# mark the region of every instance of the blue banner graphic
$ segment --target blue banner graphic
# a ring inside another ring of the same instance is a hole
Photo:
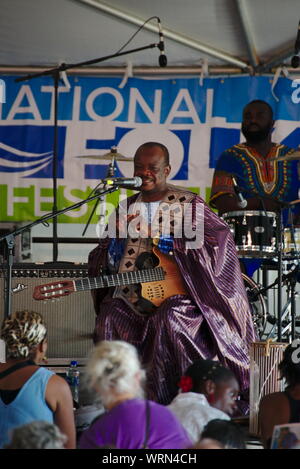
[[[272,76],[252,77],[242,76],[211,78],[204,79],[202,86],[198,78],[149,79],[129,78],[125,87],[119,88],[122,78],[104,78],[69,76],[70,90],[60,83],[58,110],[58,146],[57,179],[59,208],[65,207],[85,198],[100,179],[106,176],[109,160],[95,158],[108,152],[112,146],[117,146],[119,152],[128,157],[128,161],[118,161],[116,176],[131,177],[133,169],[132,158],[138,146],[146,141],[157,141],[166,145],[170,151],[172,171],[170,176],[173,183],[192,188],[204,198],[208,198],[214,166],[220,154],[227,148],[243,140],[240,130],[243,107],[253,99],[263,99],[273,107],[276,123],[272,140],[297,148],[300,141],[300,81],[280,77],[274,90],[278,102],[271,92]],[[15,83],[15,77],[3,76],[1,83],[5,85],[5,102],[0,103],[0,221],[19,221],[35,219],[52,210],[52,204],[54,88],[50,77],[44,77],[25,83]],[[59,222],[86,223],[91,210],[91,206],[84,206],[79,210],[62,216]],[[114,194],[109,200],[116,202],[117,198]],[[93,222],[98,222],[95,214]]]

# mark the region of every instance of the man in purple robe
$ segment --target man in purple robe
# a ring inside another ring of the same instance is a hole
[[[107,289],[96,290],[92,292],[97,316],[94,337],[95,342],[102,340],[124,340],[136,346],[147,373],[147,394],[149,398],[167,405],[177,393],[176,380],[192,362],[199,358],[216,359],[235,373],[242,391],[249,387],[249,345],[256,339],[251,313],[232,236],[228,227],[217,215],[213,213],[201,198],[188,190],[168,184],[167,179],[171,169],[168,150],[163,144],[148,141],[137,149],[134,159],[134,175],[142,179],[141,191],[126,200],[126,213],[122,202],[117,210],[116,222],[117,230],[116,236],[107,235],[89,255],[89,276],[98,276],[103,270],[130,275],[144,259],[142,267],[153,267],[151,253],[153,249],[153,241],[174,260],[177,272],[170,275],[170,285],[177,283],[171,295],[166,294],[163,302],[154,309],[149,300],[142,300],[138,285],[125,285]],[[126,237],[121,237],[125,225]]]

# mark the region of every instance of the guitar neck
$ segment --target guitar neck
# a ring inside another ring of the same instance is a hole
[[[100,277],[88,278],[90,277],[79,279],[74,281],[74,286],[76,291],[80,291],[97,289],[101,288],[119,286],[129,285],[138,283],[142,283],[159,281],[164,279],[164,272],[161,266],[156,268],[150,269],[140,270],[108,275],[104,275]]]

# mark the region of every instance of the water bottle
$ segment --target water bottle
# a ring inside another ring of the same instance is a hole
[[[71,362],[66,374],[67,376],[67,381],[70,387],[73,398],[74,406],[76,408],[80,407],[79,406],[79,384],[80,374],[79,370],[77,366],[78,365],[77,361],[73,360]]]

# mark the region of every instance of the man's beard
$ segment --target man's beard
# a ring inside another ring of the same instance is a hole
[[[272,129],[272,125],[268,125],[258,130],[253,131],[249,130],[242,124],[242,132],[247,142],[252,143],[259,143],[267,139],[270,134]]]

